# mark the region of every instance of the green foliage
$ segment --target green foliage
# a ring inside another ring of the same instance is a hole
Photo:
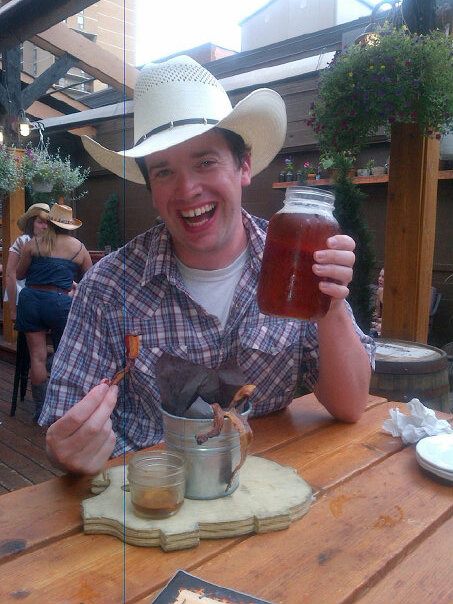
[[[118,216],[118,211],[119,201],[116,193],[112,193],[106,201],[104,207],[103,212],[101,216],[98,237],[98,248],[103,250],[106,246],[110,246],[112,251],[118,249],[122,244],[122,240]]]
[[[51,153],[48,148],[48,143],[45,146],[36,148],[27,147],[22,161],[22,171],[24,184],[32,186],[33,182],[48,183],[52,185],[51,196],[54,200],[60,196],[70,196],[73,200],[84,196],[86,192],[79,193],[78,197],[74,197],[74,191],[85,182],[89,174],[89,169],[84,169],[80,166],[73,167],[69,157],[62,157],[58,149],[56,153]]]
[[[286,158],[285,158],[284,162],[285,166],[283,170],[286,173],[293,172],[294,174],[295,168],[294,161],[292,157],[290,156]]]
[[[318,135],[321,151],[325,153],[349,151],[355,155],[380,127],[389,127],[393,122],[408,123],[418,123],[423,134],[448,131],[453,125],[453,40],[440,31],[435,31],[425,35],[413,35],[404,27],[397,30],[385,24],[367,45],[354,44],[344,53],[334,59],[321,75],[318,98],[312,106],[307,122]]]
[[[7,194],[14,191],[21,186],[21,180],[20,159],[15,154],[14,149],[8,149],[5,145],[0,145],[0,194]]]
[[[372,280],[371,272],[374,265],[374,254],[370,233],[362,214],[362,205],[365,195],[350,179],[347,175],[349,168],[350,162],[346,160],[342,163],[340,158],[337,164],[337,176],[335,184],[335,216],[343,233],[352,237],[356,243],[355,255],[356,259],[353,279],[349,286],[350,292],[348,300],[353,310],[357,323],[365,333],[369,333],[371,325],[373,311],[369,286]]]

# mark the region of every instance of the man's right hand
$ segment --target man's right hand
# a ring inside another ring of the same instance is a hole
[[[112,423],[110,416],[116,404],[118,393],[118,385],[110,386],[106,383],[101,383],[93,388],[86,396],[72,407],[67,413],[48,428],[46,439],[46,447],[48,456],[55,465],[66,471],[74,473],[93,475],[103,470],[114,448],[116,438],[112,428]]]

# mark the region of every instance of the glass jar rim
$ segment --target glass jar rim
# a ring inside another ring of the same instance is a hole
[[[184,457],[177,453],[172,451],[160,450],[155,451],[139,452],[134,454],[128,464],[128,473],[133,472],[139,472],[142,474],[151,476],[156,473],[157,468],[161,468],[165,465],[166,471],[165,476],[168,478],[179,475],[185,470],[185,461]]]
[[[302,186],[295,187],[287,187],[284,202],[296,202],[298,201],[306,203],[322,203],[330,205],[328,206],[333,206],[335,201],[335,197],[333,193],[316,187]]]

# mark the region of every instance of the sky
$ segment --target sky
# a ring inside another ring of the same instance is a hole
[[[266,4],[270,0],[137,0],[137,49],[136,64],[140,65],[179,51],[189,49],[208,42],[233,50],[240,51],[240,31],[239,22]]]
[[[241,50],[239,22],[251,15],[267,4],[270,0],[137,0],[136,64],[140,65],[180,51],[187,50],[208,42],[229,49],[237,51]],[[341,13],[348,13],[351,0],[340,0]],[[379,4],[381,0],[367,0],[370,6]],[[351,19],[358,18],[351,15]],[[389,5],[382,8],[388,9]]]

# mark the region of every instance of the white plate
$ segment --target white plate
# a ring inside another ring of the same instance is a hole
[[[453,434],[440,434],[438,435],[424,438],[417,443],[416,448],[419,457],[430,465],[438,468],[447,472],[453,472]]]
[[[429,464],[425,462],[416,454],[416,459],[420,466],[431,473],[436,475],[444,479],[453,483],[453,472],[447,472]]]

